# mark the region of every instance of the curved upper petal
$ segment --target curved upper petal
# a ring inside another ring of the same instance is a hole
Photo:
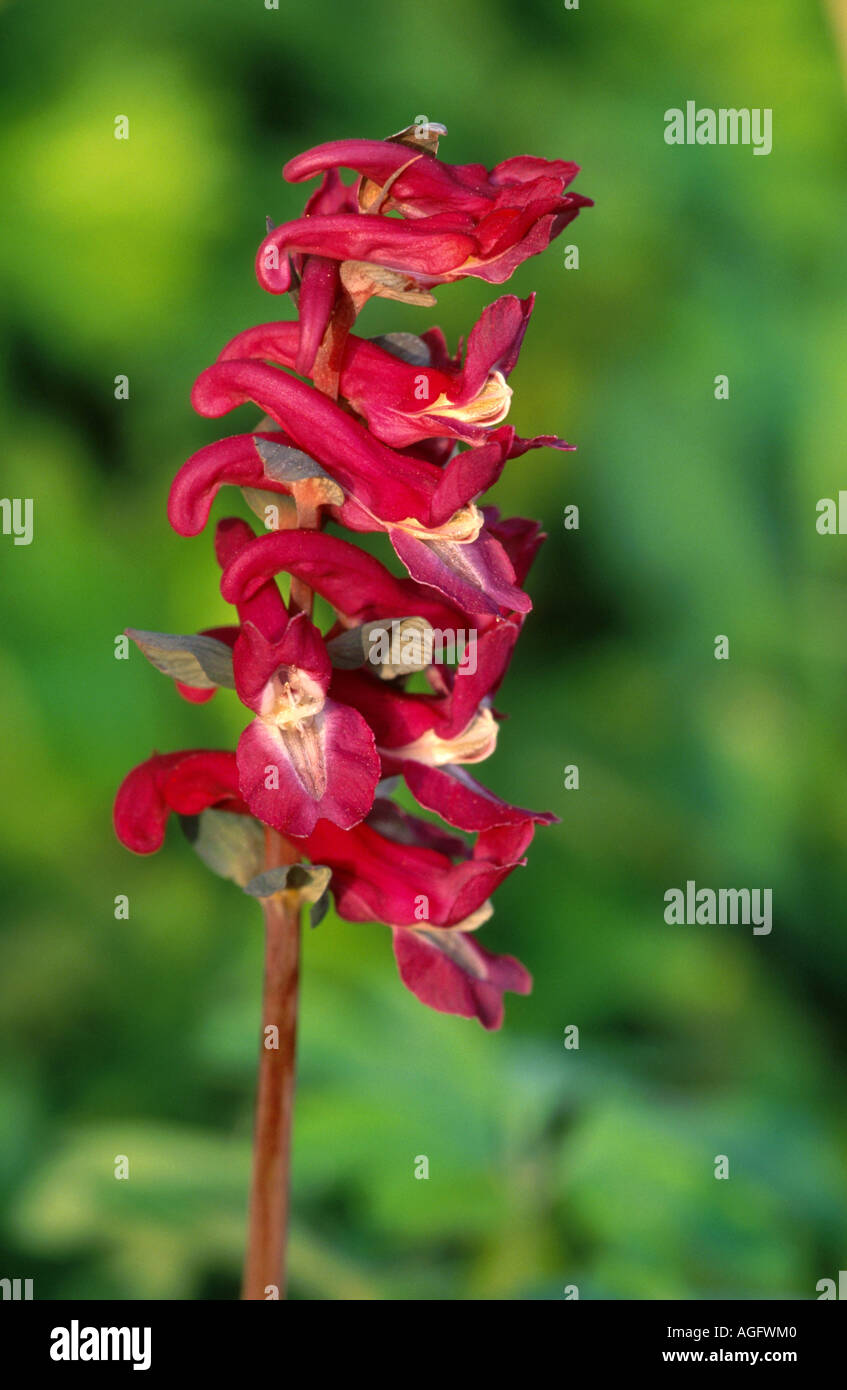
[[[215,418],[251,400],[280,424],[293,441],[312,458],[318,461],[345,490],[382,521],[398,521],[411,517],[427,522],[431,497],[440,479],[440,470],[428,462],[397,453],[381,443],[325,395],[284,372],[254,360],[216,362],[199,375],[192,392],[192,402],[198,413]]]
[[[454,273],[473,256],[476,249],[472,219],[458,214],[454,218],[435,216],[407,222],[386,217],[344,213],[297,219],[274,228],[261,243],[256,258],[256,275],[262,287],[272,293],[288,292],[291,282],[288,255],[293,252],[329,257],[339,261],[364,261],[409,275],[422,284],[435,284]]]
[[[226,601],[242,605],[277,573],[286,572],[302,580],[330,603],[353,626],[384,617],[421,616],[437,627],[448,630],[468,625],[464,611],[446,603],[432,591],[415,584],[413,580],[397,578],[374,557],[342,538],[305,530],[294,530],[266,534],[255,538],[231,559],[222,577],[221,590]]]
[[[213,805],[236,813],[248,813],[239,789],[235,754],[229,751],[190,750],[168,754],[155,754],[127,774],[118,791],[114,805],[114,825],[118,837],[127,848],[139,854],[153,853],[162,846],[167,820],[171,812],[192,816]]]
[[[195,452],[178,470],[171,487],[168,502],[168,518],[173,529],[183,536],[193,536],[202,531],[208,519],[212,504],[221,486],[228,484],[272,491],[285,495],[291,495],[291,486],[278,482],[266,475],[263,461],[257,451],[255,439],[259,438],[287,446],[291,441],[285,433],[264,431],[253,434],[238,434],[208,445]]]

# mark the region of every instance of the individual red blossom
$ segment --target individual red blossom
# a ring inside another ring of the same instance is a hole
[[[474,932],[491,915],[490,896],[512,871],[525,862],[523,857],[532,835],[532,824],[479,836],[473,848],[444,835],[422,819],[402,812],[391,802],[377,801],[368,820],[345,835],[322,821],[308,843],[310,856],[332,868],[331,883],[339,915],[351,921],[380,921],[392,927],[395,955],[402,981],[422,1002],[440,1011],[478,1019],[486,1029],[501,1027],[504,991],[528,994],[532,983],[529,972],[514,957],[491,954],[476,942]]]
[[[486,308],[469,335],[464,365],[460,354],[450,357],[442,331],[433,328],[417,339],[410,335],[372,341],[349,335],[340,368],[339,394],[366,423],[375,437],[394,448],[403,448],[433,437],[455,439],[475,445],[487,442],[492,427],[504,422],[512,393],[506,382],[515,364],[535,299],[531,294],[525,301],[508,294]],[[276,322],[247,330],[230,341],[218,356],[218,362],[245,359],[264,360],[297,369],[302,326],[295,322]]]
[[[498,1028],[503,1020],[503,991],[529,993],[532,978],[512,956],[496,956],[475,943],[471,932],[491,914],[486,899],[512,870],[522,864],[528,836],[524,827],[508,836],[480,836],[474,849],[385,801],[377,801],[370,822],[345,832],[322,820],[308,839],[287,842],[298,857],[329,867],[339,916],[351,921],[377,920],[392,927],[396,959],[403,983],[426,1004],[441,1011],[479,1019],[485,1028]],[[128,773],[118,792],[114,812],[115,831],[124,846],[141,855],[160,850],[170,813],[193,817],[210,808],[248,816],[248,809],[239,795],[235,753],[207,750],[194,751],[154,756]]]
[[[389,686],[362,671],[338,671],[335,686],[346,693],[364,713],[375,734],[378,745],[389,761],[400,762],[407,758],[435,766],[480,761],[489,756],[496,744],[497,728],[489,703],[504,677],[518,634],[517,626],[504,621],[483,633],[475,643],[473,668],[451,670],[436,693],[412,693]],[[388,773],[400,770],[392,765]]]
[[[480,923],[476,915],[482,911],[489,917],[488,899],[501,882],[517,867],[521,866],[535,827],[530,820],[513,827],[498,827],[479,834],[471,847],[447,850],[439,840],[434,848],[428,823],[409,815],[397,815],[393,803],[376,801],[370,818],[347,833],[322,820],[304,846],[313,862],[329,865],[333,870],[332,886],[339,914],[351,921],[377,921],[393,926],[470,929]]]
[[[245,815],[250,813],[240,793],[235,757],[230,751],[191,750],[169,754],[156,754],[127,774],[118,791],[114,806],[114,823],[117,836],[126,847],[139,854],[150,854],[162,847],[168,816],[173,812],[182,815],[196,815],[210,807]]]
[[[508,425],[493,430],[486,444],[455,455],[444,468],[386,447],[328,397],[281,371],[260,362],[241,360],[213,364],[196,381],[191,400],[200,414],[216,417],[251,400],[281,425],[286,438],[319,464],[344,492],[343,504],[329,507],[331,514],[350,529],[361,531],[386,530],[398,556],[414,579],[439,589],[452,602],[473,613],[528,612],[532,603],[514,583],[514,573],[502,545],[484,529],[484,518],[473,500],[496,481],[506,461],[543,444],[563,445],[553,435],[520,440]],[[196,525],[196,499],[212,498],[219,485],[232,480],[242,486],[265,486],[250,454],[250,436],[237,436],[205,448],[183,465],[173,487],[168,512],[176,529],[189,532]]]
[[[454,455],[445,467],[439,467],[422,457],[389,448],[324,394],[261,361],[238,360],[217,363],[202,372],[193,389],[192,402],[199,413],[214,419],[249,401],[255,402],[308,457],[319,462],[346,493],[350,501],[338,509],[338,519],[353,530],[382,529],[393,525],[441,537],[456,529],[455,515],[497,480],[505,462],[533,448],[551,444],[568,448],[554,436],[543,435],[527,440],[518,438],[509,425],[490,431],[483,446]]]
[[[366,211],[378,203],[385,212],[396,210],[408,217],[423,217],[451,210],[482,216],[503,200],[504,192],[510,198],[519,193],[525,194],[539,178],[555,180],[561,192],[577,176],[580,166],[568,161],[521,157],[503,161],[488,172],[483,165],[451,165],[422,149],[413,149],[395,139],[381,140],[352,139],[325,143],[294,157],[284,166],[283,175],[289,182],[300,182],[342,167],[355,170],[362,178],[358,191],[359,204]]]
[[[488,173],[482,166],[448,166],[431,154],[389,141],[341,141],[305,153],[285,166],[289,179],[308,178],[334,167],[353,167],[360,171],[359,212],[304,217],[273,229],[260,246],[256,260],[257,277],[264,288],[276,294],[291,288],[290,254],[318,255],[340,261],[342,282],[363,299],[372,294],[398,298],[410,289],[423,290],[472,275],[495,284],[504,282],[525,259],[543,250],[591,200],[564,190],[578,168],[565,162],[523,158],[507,161]],[[394,211],[404,214],[400,219],[388,215]]]
[[[240,789],[253,815],[285,834],[300,837],[310,833],[321,816],[347,830],[361,820],[371,807],[381,768],[372,733],[361,713],[328,697],[332,666],[319,631],[302,612],[290,619],[280,640],[272,641],[253,623],[244,623],[232,656],[238,697],[258,715],[240,737],[237,753]]]
[[[305,583],[334,607],[346,626],[356,626],[381,618],[420,616],[439,629],[452,632],[467,627],[468,619],[463,611],[446,603],[435,591],[408,578],[397,578],[375,557],[339,537],[306,530],[279,531],[256,537],[246,522],[232,518],[219,522],[218,535],[228,539],[225,555],[219,543],[219,556],[225,566],[220,586],[224,598],[245,613],[245,605],[261,593],[276,574],[287,573]]]

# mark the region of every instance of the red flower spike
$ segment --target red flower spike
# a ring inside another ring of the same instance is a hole
[[[519,156],[494,166],[447,164],[436,156],[442,127],[410,128],[384,141],[345,140],[310,149],[285,165],[291,182],[320,177],[301,217],[269,230],[255,260],[259,282],[272,293],[290,292],[297,320],[260,325],[235,336],[196,381],[191,400],[200,414],[215,418],[251,401],[262,415],[255,428],[202,448],[179,469],[167,501],[170,524],[186,537],[202,531],[219,488],[231,485],[281,498],[278,528],[262,536],[236,517],[219,522],[214,539],[223,596],[237,608],[238,624],[202,632],[232,648],[232,670],[220,654],[209,678],[231,683],[253,716],[234,753],[198,750],[154,756],[126,776],[115,802],[115,825],[122,842],[142,854],[160,847],[170,812],[193,817],[209,807],[256,820],[243,837],[267,869],[243,884],[288,883],[286,867],[307,862],[329,869],[339,915],[350,921],[381,921],[392,929],[400,979],[428,1006],[499,1028],[505,991],[527,993],[532,983],[522,964],[478,946],[475,933],[491,913],[490,895],[523,860],[535,829],[556,817],[510,805],[469,774],[495,747],[499,717],[492,705],[532,602],[522,588],[543,536],[537,524],[480,504],[508,462],[537,447],[572,448],[553,434],[520,439],[506,422],[512,393],[509,384],[535,299],[504,294],[485,309],[455,356],[438,328],[370,340],[351,331],[357,314],[372,295],[429,306],[433,287],[471,276],[499,285],[526,259],[544,249],[591,201],[569,190],[579,167],[568,161]],[[347,539],[321,533],[327,520],[356,533],[385,532],[408,575],[401,578]],[[376,796],[378,780],[400,774],[416,801],[462,837]],[[394,641],[397,633],[442,644],[405,660],[367,648],[375,637]],[[230,862],[231,822],[207,817],[203,857]],[[167,635],[140,633],[142,650],[166,673],[168,645]],[[311,620],[313,593],[327,601],[336,616],[324,636]],[[200,704],[214,692],[177,683],[181,696]],[[424,672],[428,693],[407,689],[406,669]],[[279,573],[291,576],[288,607],[274,579]]]

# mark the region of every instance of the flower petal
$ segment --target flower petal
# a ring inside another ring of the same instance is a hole
[[[331,662],[319,630],[302,611],[289,620],[280,637],[270,637],[252,621],[244,622],[233,650],[233,664],[236,689],[240,699],[247,707],[258,712],[262,709],[263,695],[272,677],[280,668],[293,669],[301,676],[305,676],[318,699],[328,688],[332,672]]]
[[[117,836],[126,847],[139,854],[153,853],[161,847],[169,814],[195,815],[210,806],[240,813],[248,811],[239,792],[235,753],[219,751],[192,750],[168,754],[155,754],[128,774],[119,788],[114,805],[114,823]]]
[[[435,627],[450,630],[467,625],[463,612],[439,599],[431,589],[418,587],[412,580],[397,578],[373,556],[341,538],[304,530],[295,530],[256,537],[229,562],[222,579],[221,590],[226,601],[242,605],[277,573],[286,572],[305,582],[330,603],[351,624],[359,624],[380,618],[414,614],[425,618]]]
[[[302,730],[293,726],[282,728],[260,719],[253,720],[240,737],[237,754],[241,791],[252,813],[282,833],[298,837],[309,836],[320,818],[346,831],[359,823],[371,808],[381,768],[372,733],[359,712],[329,699],[320,712],[306,721]],[[312,856],[315,862],[322,862],[319,856]]]
[[[421,284],[436,284],[466,262],[476,250],[470,219],[433,217],[407,222],[386,217],[343,214],[301,218],[274,228],[260,245],[256,259],[256,272],[260,285],[270,293],[285,293],[291,284],[288,252],[330,257],[339,261],[367,262],[413,276]]]
[[[528,994],[532,987],[532,977],[515,957],[490,953],[465,932],[447,929],[419,930],[394,928],[394,949],[401,980],[418,999],[438,1011],[476,1019],[488,1030],[500,1028],[504,1014],[503,991]]]
[[[397,528],[391,528],[390,537],[394,550],[414,579],[439,591],[454,605],[471,614],[506,614],[512,612],[526,613],[533,607],[530,598],[514,584],[514,571],[505,551],[498,541],[483,529],[474,542],[425,541]]]
[[[487,830],[500,825],[520,825],[528,821],[538,824],[553,824],[559,819],[550,812],[538,813],[510,805],[470,776],[464,767],[453,765],[435,767],[408,760],[403,765],[403,774],[409,789],[420,805],[436,813],[450,825],[468,832]]]
[[[524,301],[513,295],[504,295],[484,309],[479,320],[470,331],[462,377],[462,399],[467,400],[476,395],[491,372],[498,370],[507,378],[515,366],[526,329],[533,310],[535,295],[531,294]]]
[[[520,584],[524,584],[537,552],[547,538],[539,523],[531,519],[517,517],[501,519],[499,509],[495,507],[482,507],[482,512],[485,519],[486,530],[498,540],[505,550],[514,568],[516,580]]]
[[[168,515],[171,526],[182,536],[193,536],[202,531],[208,519],[212,504],[221,486],[226,484],[270,490],[285,495],[291,495],[291,487],[275,481],[267,476],[254,442],[256,437],[284,445],[290,444],[290,438],[281,432],[264,432],[258,435],[244,434],[233,436],[204,447],[191,456],[180,468],[172,484],[168,501]]]
[[[430,463],[401,455],[379,442],[340,407],[312,387],[264,363],[244,360],[217,362],[200,374],[193,388],[192,402],[198,413],[215,418],[250,400],[277,421],[300,448],[323,465],[337,482],[382,521],[416,517],[426,525],[430,498],[440,479],[440,471]]]

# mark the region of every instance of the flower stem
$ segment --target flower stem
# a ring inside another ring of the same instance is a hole
[[[300,906],[296,892],[284,892],[264,900],[265,934],[265,966],[262,1022],[248,1236],[242,1292],[244,1301],[285,1297],[285,1258],[289,1201],[290,1156],[295,1076],[300,930]],[[292,861],[291,847],[274,831],[266,829],[268,869]]]

